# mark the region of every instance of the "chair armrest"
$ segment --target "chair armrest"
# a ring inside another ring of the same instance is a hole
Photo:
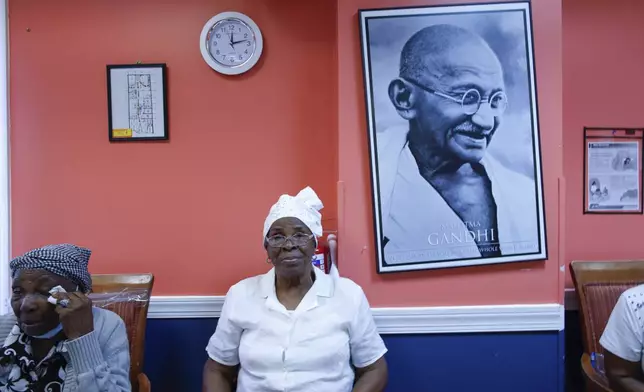
[[[590,357],[587,353],[583,353],[581,359],[581,363],[582,373],[584,378],[585,384],[585,392],[613,392],[609,387],[607,378],[603,375],[596,372],[591,363]]]
[[[151,390],[151,385],[149,380],[145,373],[141,373],[137,376],[138,386],[138,392],[150,392]]]

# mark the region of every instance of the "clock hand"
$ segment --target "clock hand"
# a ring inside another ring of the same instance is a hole
[[[250,41],[247,39],[243,39],[245,40],[235,41],[231,42],[231,45],[233,45],[243,42]]]

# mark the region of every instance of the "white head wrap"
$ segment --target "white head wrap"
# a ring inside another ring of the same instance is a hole
[[[305,224],[317,238],[322,236],[323,232],[321,221],[321,213],[319,212],[323,207],[322,202],[312,188],[308,187],[303,189],[295,196],[291,196],[287,194],[281,195],[276,204],[272,206],[264,224],[263,234],[265,238],[274,222],[281,218],[288,217],[297,218]]]

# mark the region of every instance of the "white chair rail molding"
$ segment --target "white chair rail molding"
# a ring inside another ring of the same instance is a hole
[[[528,304],[426,307],[400,307],[372,308],[376,324],[381,334],[417,334],[462,333],[510,332],[533,331],[560,331],[564,329],[564,305],[554,303],[552,304]],[[155,319],[219,318],[224,301],[225,296],[152,296],[148,316]]]

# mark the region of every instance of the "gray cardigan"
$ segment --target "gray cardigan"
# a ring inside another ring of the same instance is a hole
[[[62,392],[131,392],[131,388],[129,376],[130,368],[130,357],[128,340],[125,326],[123,320],[116,314],[108,310],[93,307],[94,321],[94,331],[79,338],[64,342],[67,352],[63,352],[67,360],[66,375]],[[16,317],[12,314],[0,316],[0,346],[4,341],[16,322]]]

